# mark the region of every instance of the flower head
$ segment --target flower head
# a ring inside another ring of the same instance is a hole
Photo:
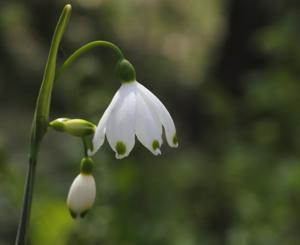
[[[71,216],[74,218],[80,217],[84,217],[85,215],[89,210],[92,206],[95,200],[96,194],[96,188],[95,181],[93,175],[89,174],[80,173],[75,179],[72,184],[70,188],[67,200],[67,205],[70,211]]]
[[[67,206],[69,207],[70,213],[73,218],[84,217],[89,210],[92,206],[95,200],[96,194],[96,186],[94,178],[92,174],[93,168],[93,161],[90,157],[85,157],[81,160],[80,169],[80,174],[76,177],[71,186],[68,194],[67,201]]]
[[[115,152],[118,159],[128,156],[135,144],[135,136],[147,148],[155,155],[161,154],[160,148],[162,144],[162,128],[164,128],[167,141],[171,147],[177,147],[178,143],[176,135],[176,131],[174,123],[168,111],[159,99],[145,87],[136,81],[127,81],[122,83],[122,85],[114,96],[110,104],[104,113],[98,124],[93,140],[93,150],[90,154],[94,154],[103,144],[106,137],[111,147]]]

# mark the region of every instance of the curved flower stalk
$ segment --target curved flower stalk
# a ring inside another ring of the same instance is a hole
[[[117,72],[122,84],[118,91],[114,96],[110,104],[99,121],[93,140],[93,150],[88,153],[92,156],[102,145],[106,137],[111,147],[116,152],[116,158],[120,159],[129,155],[135,144],[135,136],[148,149],[155,155],[161,155],[160,148],[163,142],[162,137],[162,127],[164,128],[167,141],[170,147],[177,147],[178,143],[175,126],[173,120],[168,111],[161,101],[151,92],[145,87],[136,81],[134,67],[126,60],[122,60],[117,67]]]
[[[82,219],[93,205],[95,200],[96,194],[96,186],[94,178],[92,174],[93,162],[91,158],[87,157],[82,159],[81,166],[81,171],[79,175],[75,178],[70,188],[67,199],[67,205],[69,209],[71,216],[74,218],[81,217]]]

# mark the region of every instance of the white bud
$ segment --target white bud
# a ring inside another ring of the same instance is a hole
[[[70,188],[67,200],[67,205],[73,218],[82,217],[86,216],[85,215],[89,210],[92,206],[95,200],[96,194],[96,186],[94,178],[93,175],[80,173],[75,179],[72,184]]]

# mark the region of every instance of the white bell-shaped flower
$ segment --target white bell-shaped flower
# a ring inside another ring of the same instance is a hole
[[[110,104],[100,120],[95,132],[93,140],[93,149],[90,153],[91,156],[101,147],[106,137],[111,147],[115,152],[118,159],[128,156],[135,144],[135,136],[147,148],[155,155],[161,154],[160,148],[162,144],[162,128],[164,128],[167,141],[171,147],[178,147],[175,125],[168,111],[159,99],[145,87],[136,81],[132,81],[130,82],[124,82],[114,96]]]
[[[85,215],[89,210],[92,206],[95,200],[96,194],[96,186],[95,181],[93,175],[90,174],[80,173],[75,179],[72,184],[69,191],[67,199],[67,205],[70,211],[71,216],[74,218],[80,217],[84,217]]]

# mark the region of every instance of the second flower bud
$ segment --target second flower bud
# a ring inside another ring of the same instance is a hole
[[[74,180],[70,188],[67,199],[67,205],[69,209],[71,216],[74,218],[81,217],[82,219],[93,205],[95,200],[96,194],[96,184],[94,178],[92,174],[93,166],[93,162],[91,158],[87,157],[82,159],[80,169],[80,173]]]
[[[49,123],[49,126],[58,131],[67,133],[74,136],[82,137],[94,134],[96,126],[92,123],[88,121],[81,119],[80,119],[59,118]]]

